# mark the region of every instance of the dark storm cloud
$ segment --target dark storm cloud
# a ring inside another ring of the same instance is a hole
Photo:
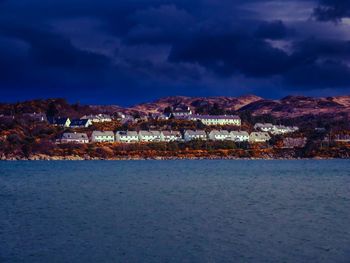
[[[319,6],[317,6],[314,10],[314,15],[318,20],[323,21],[333,21],[337,22],[343,18],[348,17],[350,17],[350,1],[348,0],[320,0],[319,2]]]
[[[255,35],[260,38],[275,39],[280,39],[284,38],[290,33],[289,31],[281,20],[276,20],[278,21],[267,22],[263,22],[256,31]]]
[[[349,16],[349,2],[338,0],[291,0],[283,2],[275,0],[224,0],[220,1],[208,0],[123,0],[119,1],[103,0],[57,0],[50,1],[34,0],[22,1],[18,0],[8,1],[0,0],[0,89],[5,91],[6,98],[15,99],[14,89],[25,97],[48,96],[67,96],[75,100],[130,103],[166,95],[207,95],[220,95],[217,86],[224,82],[243,80],[239,87],[249,86],[253,82],[259,90],[259,83],[271,83],[271,88],[266,90],[266,96],[271,96],[277,90],[287,92],[297,86],[300,90],[345,87],[350,84],[348,74],[349,70],[347,62],[350,54],[350,46],[345,34],[341,39],[327,38],[327,30],[341,26],[341,18]],[[310,16],[317,17],[312,27],[305,31],[300,23],[308,23]],[[235,88],[232,84],[232,90],[226,94],[235,94]],[[331,20],[339,23],[317,22]],[[131,99],[130,90],[134,93]],[[322,28],[327,23],[327,29]],[[322,37],[317,35],[322,31]]]
[[[100,68],[108,65],[108,59],[103,56],[80,50],[72,46],[71,42],[67,39],[57,34],[39,29],[27,27],[22,25],[13,25],[3,22],[0,26],[0,34],[11,38],[20,40],[26,43],[30,46],[29,52],[34,62],[47,66],[67,68],[87,69]]]
[[[296,89],[302,89],[306,86],[310,88],[321,88],[338,87],[342,87],[350,85],[350,68],[344,63],[337,61],[327,60],[310,64],[306,63],[306,64],[299,67],[294,68],[288,72],[285,76],[285,81]]]
[[[210,35],[210,33],[198,36],[193,39],[190,39],[188,43],[184,43],[174,47],[169,57],[172,62],[185,61],[194,63],[198,63],[219,74],[224,75],[231,75],[235,73],[241,73],[247,76],[256,77],[269,76],[282,73],[288,66],[288,55],[284,52],[278,49],[272,47],[266,42],[248,35],[231,33],[231,34]]]

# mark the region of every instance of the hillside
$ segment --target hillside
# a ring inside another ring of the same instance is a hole
[[[145,103],[136,105],[128,109],[130,109],[146,113],[151,113],[162,112],[165,108],[170,107],[174,108],[178,106],[184,105],[189,106],[194,110],[195,110],[201,107],[208,107],[216,105],[220,108],[224,109],[228,111],[235,111],[239,109],[244,106],[257,101],[262,100],[262,98],[254,95],[245,95],[247,96],[235,97],[197,97],[175,96],[162,98],[150,103]]]
[[[240,108],[239,111],[250,111],[253,115],[257,115],[270,114],[275,117],[284,119],[297,118],[310,115],[317,116],[333,116],[335,117],[347,115],[348,117],[350,114],[350,96],[343,96],[322,98],[318,98],[299,96],[288,96],[278,100],[265,100],[265,99],[253,102]]]
[[[349,118],[350,114],[350,96],[343,96],[320,98],[300,96],[288,96],[278,100],[264,99],[260,97],[252,95],[238,97],[188,97],[178,96],[162,98],[151,103],[143,103],[128,109],[141,112],[146,114],[149,113],[161,112],[168,107],[176,107],[180,105],[190,106],[195,112],[204,114],[212,112],[214,107],[225,113],[236,113],[248,111],[254,116],[271,115],[276,118],[283,119],[319,118],[336,119],[340,119]]]
[[[52,112],[57,116],[68,116],[72,118],[78,118],[86,114],[104,113],[113,114],[117,112],[132,113],[137,113],[141,115],[147,115],[150,113],[159,113],[164,111],[168,107],[175,108],[179,106],[188,106],[195,112],[201,114],[236,114],[248,112],[254,116],[270,115],[279,119],[293,119],[324,118],[336,120],[337,119],[348,119],[350,115],[350,96],[341,96],[321,98],[298,96],[288,96],[278,100],[265,99],[254,95],[248,95],[239,97],[193,97],[177,96],[161,98],[153,102],[139,104],[128,108],[124,108],[116,105],[82,105],[78,103],[70,104],[65,99],[56,99],[34,100],[16,103],[6,103],[0,104],[0,114],[7,115],[13,115],[25,113],[41,112],[43,113]]]

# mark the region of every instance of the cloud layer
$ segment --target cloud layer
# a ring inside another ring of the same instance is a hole
[[[268,97],[297,93],[316,95],[327,92],[331,95],[349,92],[350,76],[349,60],[350,52],[350,33],[347,19],[350,15],[350,2],[343,0],[296,0],[280,1],[242,0],[230,1],[196,0],[192,1],[176,0],[109,1],[77,0],[43,1],[39,0],[1,0],[0,5],[0,86],[5,100],[10,101],[41,97],[62,97],[89,103],[116,103],[126,105],[170,95],[239,95],[252,92]]]

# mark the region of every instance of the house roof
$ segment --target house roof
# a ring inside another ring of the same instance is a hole
[[[240,120],[240,117],[235,115],[191,115],[191,118],[202,120],[205,119],[214,119],[231,120]]]
[[[273,128],[274,126],[273,124],[269,123],[256,123],[254,126],[254,128]]]
[[[74,119],[73,121],[72,119],[70,126],[85,126],[89,121],[89,119]]]
[[[81,139],[88,140],[88,137],[86,133],[63,133],[62,138],[63,139],[71,139],[76,140]]]
[[[210,133],[210,135],[215,135],[213,136],[219,135],[224,136],[222,135],[227,136],[231,135],[230,134],[227,130],[212,130]]]
[[[203,130],[186,130],[185,134],[186,133],[190,136],[206,136],[206,132]]]
[[[93,131],[92,133],[92,137],[99,136],[114,136],[114,135],[113,131]]]
[[[117,134],[121,135],[119,136],[124,136],[131,137],[138,136],[138,133],[135,131],[117,131]]]
[[[256,139],[269,139],[271,138],[269,134],[266,132],[252,132],[250,135],[251,138]]]
[[[162,131],[161,134],[162,132],[163,136],[181,136],[181,133],[178,131]]]
[[[66,124],[67,120],[68,120],[70,119],[66,117],[60,118],[50,117],[49,116],[48,121],[51,124],[62,125]]]
[[[139,130],[139,135],[142,136],[160,136],[160,131],[151,131],[141,130],[140,132]]]
[[[111,119],[111,116],[107,114],[99,114],[95,115],[91,114],[92,115],[85,115],[79,119]]]
[[[244,131],[231,131],[230,135],[231,134],[233,136],[248,136],[249,138],[249,136],[248,132]]]

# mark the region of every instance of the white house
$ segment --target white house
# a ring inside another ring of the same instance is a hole
[[[192,109],[191,111],[190,107],[179,107],[175,109],[172,113],[173,116],[175,117],[179,117],[188,116],[192,115]]]
[[[228,125],[241,126],[241,120],[239,116],[229,115],[191,115],[190,118],[190,120],[196,121],[198,120],[202,122],[203,124],[208,125]]]
[[[270,133],[264,132],[252,132],[249,137],[249,142],[255,143],[262,142],[266,142],[270,140],[271,138],[269,134]]]
[[[337,142],[350,142],[350,135],[348,134],[337,134],[336,136],[335,134],[334,141]]]
[[[184,139],[185,141],[198,140],[207,140],[207,135],[205,131],[203,130],[186,130],[184,134]]]
[[[92,132],[91,141],[94,142],[114,142],[115,138],[113,131],[94,131]]]
[[[99,123],[100,122],[111,122],[112,120],[111,116],[106,114],[99,114],[95,115],[86,115],[80,118],[81,119],[87,119],[91,121],[92,123],[95,122]]]
[[[273,131],[271,133],[275,135],[280,134],[292,133],[293,132],[298,131],[299,128],[294,126],[294,127],[287,126],[281,125],[275,125]]]
[[[139,141],[139,137],[137,132],[135,131],[117,131],[116,134],[116,140],[117,142],[126,143],[135,143]]]
[[[273,124],[269,123],[257,123],[254,125],[254,129],[260,131],[267,132],[271,132],[273,131],[275,126]]]
[[[161,139],[161,135],[160,131],[150,131],[140,130],[138,136],[140,141],[149,142],[153,142],[162,140]]]
[[[62,143],[79,143],[83,144],[84,143],[88,143],[89,141],[88,137],[86,133],[79,133],[73,132],[75,133],[64,133],[61,138],[60,141]]]
[[[178,131],[161,131],[160,137],[161,135],[161,141],[169,142],[172,141],[178,141],[182,140],[182,137],[180,132]]]
[[[231,140],[235,141],[236,142],[240,142],[249,141],[249,133],[245,131],[231,131],[230,136],[231,134]]]
[[[226,130],[212,130],[209,134],[208,136],[210,140],[219,140],[221,141],[226,140],[230,140],[231,138],[231,137],[230,133]]]
[[[274,125],[270,123],[256,123],[254,126],[255,129],[259,131],[268,132],[275,135],[289,133],[297,131],[300,128],[293,126],[294,127],[289,126],[279,125]]]

